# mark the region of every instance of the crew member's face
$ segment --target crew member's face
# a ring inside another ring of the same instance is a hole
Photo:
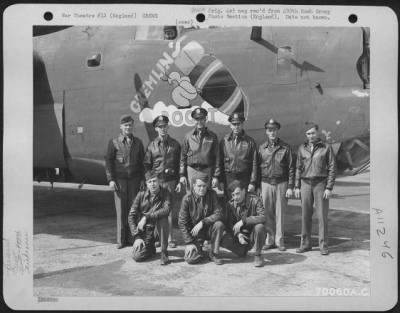
[[[267,127],[266,130],[266,134],[269,140],[272,141],[276,140],[278,136],[278,129],[275,127]]]
[[[239,122],[232,122],[230,125],[232,131],[234,135],[237,135],[241,133],[243,129],[243,123]]]
[[[197,179],[194,185],[193,186],[194,191],[197,195],[202,197],[203,196],[206,194],[207,188],[207,183],[202,181],[203,180]]]
[[[235,207],[243,202],[245,197],[245,189],[240,189],[238,186],[231,194],[232,199],[234,202]]]
[[[306,136],[309,143],[315,143],[318,138],[318,131],[314,128],[312,128],[307,131],[306,132]]]
[[[157,176],[146,181],[147,188],[149,189],[152,194],[156,194],[159,190],[160,186],[159,187],[159,182]]]
[[[164,123],[161,124],[159,124],[156,128],[155,126],[156,133],[157,131],[158,136],[163,137],[167,135],[168,134],[168,130],[169,128],[168,124]]]
[[[205,127],[206,125],[206,121],[207,121],[205,117],[203,118],[199,118],[195,120],[195,126],[200,129]]]
[[[121,131],[124,136],[132,134],[133,130],[133,123],[131,120],[130,122],[122,124],[120,126]]]

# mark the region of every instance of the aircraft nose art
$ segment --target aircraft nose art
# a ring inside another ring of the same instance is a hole
[[[214,56],[206,53],[203,47],[197,41],[192,41],[185,45],[175,59],[174,63],[166,73],[169,83],[175,81],[176,85],[184,88],[188,95],[196,95],[191,98],[187,96],[186,101],[182,101],[172,93],[172,98],[176,105],[183,107],[199,105],[204,101],[224,114],[229,115],[234,112],[242,112],[247,118],[248,110],[248,101],[242,89],[228,68],[223,64],[221,60]]]

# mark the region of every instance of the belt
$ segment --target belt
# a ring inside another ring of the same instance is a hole
[[[187,165],[190,167],[196,170],[203,170],[207,168],[211,168],[210,167],[209,165],[197,164],[190,164],[192,165]]]
[[[301,178],[301,180],[308,184],[312,184],[321,182],[327,179],[327,177],[314,177],[310,178]]]

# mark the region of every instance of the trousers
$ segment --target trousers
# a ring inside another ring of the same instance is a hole
[[[117,243],[123,245],[132,243],[132,238],[130,230],[128,223],[128,216],[132,203],[138,192],[140,187],[140,178],[135,177],[128,179],[115,179],[118,186],[118,191],[114,191],[114,199],[116,211],[117,225]]]
[[[156,230],[160,237],[161,248],[161,252],[167,253],[168,241],[169,227],[168,218],[164,217],[156,221],[155,224],[145,224],[144,230],[141,234],[144,242],[144,246],[140,249],[132,251],[132,258],[138,262],[143,261],[149,258],[156,253],[155,242],[155,236],[154,231]]]
[[[250,249],[255,245],[255,255],[261,255],[261,251],[264,244],[265,238],[265,226],[262,224],[257,224],[253,227],[242,228],[240,232],[250,239],[247,245],[243,245],[238,241],[238,237],[233,235],[231,232],[225,232],[225,233],[221,241],[221,247],[225,248],[229,250],[238,256],[241,257],[245,256]]]
[[[197,236],[195,236],[195,244],[197,248],[197,252],[194,252],[190,254],[187,253],[187,248],[186,248],[184,260],[189,264],[194,264],[198,262],[202,257],[202,253],[201,242],[205,240],[211,240],[211,249],[212,253],[218,254],[221,240],[225,229],[225,226],[222,221],[217,221],[211,225],[202,228],[199,232]]]
[[[319,243],[320,248],[328,248],[328,219],[329,199],[323,199],[323,194],[326,187],[326,181],[314,182],[308,183],[303,180],[301,182],[301,195],[302,217],[302,225],[301,246],[304,247],[311,248],[311,237],[312,223],[313,207],[315,207],[318,219]]]
[[[284,182],[274,185],[270,184],[266,182],[262,182],[261,191],[261,195],[264,207],[266,219],[265,225],[267,230],[267,235],[266,244],[270,245],[275,244],[278,246],[284,246],[284,215],[287,208],[287,202],[286,193],[288,185],[288,182]]]

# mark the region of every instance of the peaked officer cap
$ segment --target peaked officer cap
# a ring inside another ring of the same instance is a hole
[[[228,120],[230,123],[236,122],[240,122],[241,123],[245,121],[245,118],[243,114],[241,113],[236,112],[232,113],[229,117]]]
[[[120,119],[120,124],[123,124],[131,122],[131,121],[134,122],[134,118],[133,120],[132,116],[128,115],[122,115]]]
[[[270,119],[265,123],[264,127],[265,125],[265,128],[271,127],[275,127],[275,128],[279,129],[281,128],[281,124],[277,121],[274,119]]]
[[[153,127],[156,127],[164,123],[164,124],[168,124],[169,122],[169,118],[167,116],[163,115],[160,115],[156,117],[153,121]]]
[[[207,111],[207,110],[201,107],[199,107],[192,111],[191,116],[194,119],[199,119],[207,117],[208,112]]]

